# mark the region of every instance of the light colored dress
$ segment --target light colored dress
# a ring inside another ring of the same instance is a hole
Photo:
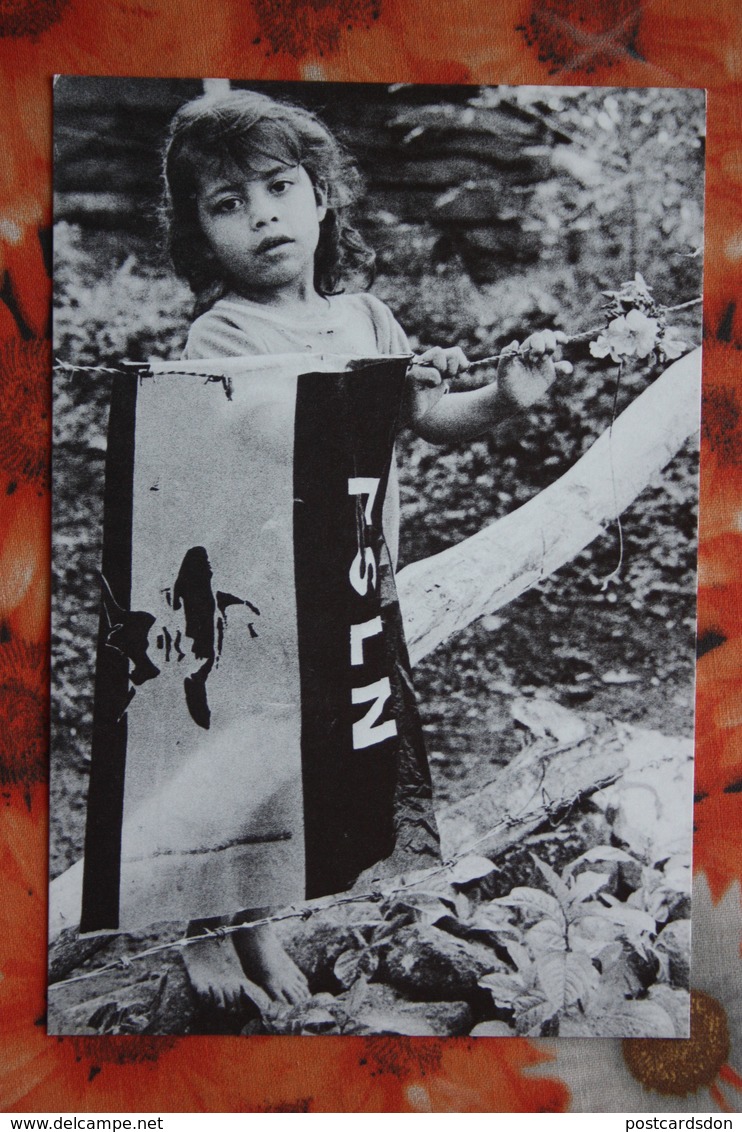
[[[405,354],[412,352],[406,334],[388,307],[379,299],[368,293],[334,295],[327,297],[324,315],[314,312],[304,319],[290,318],[236,294],[227,295],[194,321],[189,333],[184,353],[185,359],[200,359],[300,352],[341,354],[362,357]],[[400,513],[397,463],[393,457],[383,515],[384,530],[392,563],[396,567],[398,556]]]
[[[235,294],[228,295],[194,321],[189,333],[184,356],[191,359],[254,354],[274,354],[291,352],[334,353],[367,357],[410,352],[407,336],[387,306],[372,294],[333,295],[327,298],[323,314],[314,311],[305,319],[293,318],[289,320],[265,306]]]

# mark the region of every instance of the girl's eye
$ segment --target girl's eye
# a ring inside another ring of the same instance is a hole
[[[232,197],[228,198],[224,198],[216,203],[214,211],[218,214],[228,214],[239,210],[243,203],[241,199],[236,197]]]
[[[281,195],[287,191],[291,186],[293,182],[290,179],[282,178],[271,183],[271,192],[276,195]]]

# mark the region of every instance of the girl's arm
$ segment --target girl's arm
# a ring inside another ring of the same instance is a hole
[[[410,386],[406,403],[405,422],[416,434],[433,443],[440,444],[463,442],[474,439],[515,413],[529,407],[545,393],[558,375],[572,373],[572,365],[554,358],[567,336],[559,332],[546,331],[533,334],[522,345],[512,342],[499,364],[496,383],[471,391],[442,395],[448,391],[449,380],[467,368],[468,362],[458,347],[451,350],[433,349],[420,356],[410,374]]]

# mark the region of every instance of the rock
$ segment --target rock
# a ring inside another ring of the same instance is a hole
[[[620,861],[618,864],[618,887],[625,892],[634,892],[641,888],[643,879],[641,862],[636,860],[629,861]]]
[[[660,964],[659,959],[651,951],[645,954],[626,944],[625,948],[626,960],[626,979],[632,995],[641,990],[645,990],[655,982],[659,972]]]
[[[515,845],[498,857],[496,872],[482,882],[479,887],[482,898],[488,900],[507,895],[516,886],[539,887],[543,880],[530,852],[539,852],[535,844],[530,851],[523,845]]]
[[[577,812],[565,818],[553,832],[532,836],[524,841],[523,848],[534,854],[560,874],[566,866],[585,852],[598,846],[610,844],[612,831],[603,814],[588,802],[588,812]],[[614,872],[617,870],[602,867],[595,862],[579,867],[577,871],[589,870]]]
[[[197,1002],[186,973],[184,962],[180,955],[171,956],[164,982],[148,1034],[171,1034],[186,1035],[196,1032]]]
[[[264,1035],[268,1033],[268,1031],[261,1018],[251,1019],[246,1025],[244,1025],[240,1032],[242,1036],[253,1036]]]
[[[103,948],[110,944],[110,938],[105,935],[96,935],[80,937],[77,930],[66,928],[50,945],[49,958],[48,976],[50,984],[64,980],[68,975]]]
[[[146,934],[95,937],[98,944],[96,957],[73,969],[71,976],[92,975],[79,981],[52,983],[49,988],[49,1032],[63,1034],[112,1034],[153,1035],[209,1033],[238,1033],[256,1009],[249,1004],[229,1015],[198,1001],[189,981],[181,951],[175,947],[141,960],[130,961],[148,946],[173,938],[179,938],[176,925],[169,925]],[[117,962],[121,964],[109,970],[97,970],[106,964]],[[73,954],[65,947],[66,955]]]
[[[397,931],[382,956],[377,978],[416,1000],[470,1001],[479,999],[482,993],[477,982],[483,975],[504,966],[493,952],[484,946],[465,942],[435,928],[419,924]]]
[[[281,941],[287,952],[305,975],[313,992],[341,990],[341,985],[334,974],[334,967],[337,960],[343,953],[362,948],[366,941],[360,929],[349,925],[335,923],[324,915],[307,920],[294,922],[290,931],[283,930],[280,934]]]
[[[668,920],[671,921],[690,919],[691,915],[691,898],[690,894],[684,893],[679,893],[668,899]]]
[[[672,984],[676,987],[689,989],[690,981],[691,934],[691,920],[674,920],[667,924],[658,935],[655,944],[655,950],[666,959]]]
[[[480,894],[485,900],[507,895],[513,887],[543,887],[543,878],[533,859],[533,854],[561,874],[565,866],[587,850],[610,842],[612,831],[603,813],[587,804],[587,812],[579,812],[567,818],[552,832],[528,836],[519,844],[510,848],[498,857],[495,872],[477,884]],[[603,871],[603,867],[593,863],[587,863],[578,870]],[[616,868],[605,870],[617,874]],[[615,891],[612,883],[607,890]]]
[[[473,1022],[472,1012],[468,1004],[462,1001],[445,1001],[413,1002],[399,995],[393,988],[379,984],[368,984],[361,1002],[355,1005],[353,1014],[343,1032],[362,1034],[391,1034],[413,1036],[455,1037],[468,1034]]]
[[[278,1006],[270,1017],[264,1018],[262,1032],[250,1026],[243,1033],[267,1032],[273,1034],[316,1035],[334,1034],[428,1036],[447,1037],[462,1036],[468,1033],[473,1023],[472,1011],[465,1001],[415,1002],[405,998],[392,988],[381,984],[369,984],[362,980],[348,992],[336,997],[324,992],[313,996],[306,1002],[291,1008]]]
[[[53,1034],[103,1033],[112,1034],[151,1034],[165,983],[165,977],[162,971],[142,969],[140,964],[138,970],[120,969],[77,982],[50,985],[48,1017],[48,1033]]]
[[[263,1016],[263,1023],[266,1032],[273,1034],[339,1034],[347,1021],[347,1016],[340,1001],[328,993],[322,992],[314,995],[306,1001],[293,1007],[288,1007],[277,1004],[271,1013]]]

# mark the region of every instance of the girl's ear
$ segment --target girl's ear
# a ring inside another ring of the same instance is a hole
[[[320,223],[324,220],[327,214],[327,198],[328,196],[326,187],[323,182],[317,182],[314,186],[314,191],[317,207],[318,219]]]

